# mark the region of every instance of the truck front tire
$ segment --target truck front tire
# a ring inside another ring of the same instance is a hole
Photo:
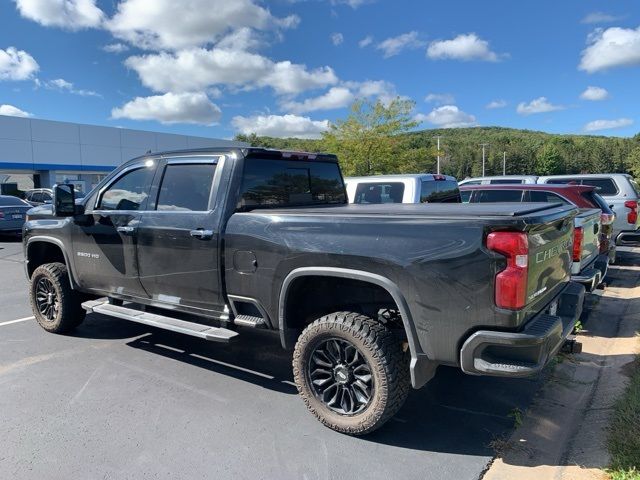
[[[337,312],[318,319],[305,328],[296,344],[293,359],[294,378],[300,395],[308,408],[324,425],[339,432],[354,435],[368,434],[381,426],[401,408],[410,390],[408,359],[403,350],[400,336],[385,325],[362,314],[350,312]]]
[[[35,317],[40,326],[48,332],[62,334],[70,332],[83,322],[86,313],[81,306],[82,300],[80,294],[71,288],[66,265],[59,263],[51,263],[42,265],[35,269],[31,277],[30,294],[31,305]]]

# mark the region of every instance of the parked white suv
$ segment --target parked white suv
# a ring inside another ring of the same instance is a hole
[[[433,174],[400,174],[398,175],[381,175],[361,177],[347,177],[345,180],[349,203],[364,204],[395,203],[460,203],[460,193],[456,179],[452,176]]]
[[[544,176],[538,178],[538,183],[555,184],[562,184],[573,183],[583,185],[592,185],[600,188],[597,193],[603,197],[616,216],[613,226],[613,234],[618,246],[640,246],[640,219],[638,215],[640,204],[640,187],[630,175],[618,173],[615,174],[584,174],[578,175]]]
[[[538,177],[531,175],[505,175],[501,176],[496,176],[478,177],[468,178],[459,182],[459,186],[466,185],[486,185],[493,184],[491,185],[500,184],[535,184]]]

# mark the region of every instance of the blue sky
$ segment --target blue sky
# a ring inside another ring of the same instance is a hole
[[[0,5],[0,113],[67,121],[228,138],[239,132],[302,137],[316,137],[333,120],[343,118],[352,99],[363,96],[386,101],[396,95],[414,99],[421,128],[482,125],[533,129],[554,132],[630,136],[640,131],[640,5],[636,0],[600,1],[562,1],[452,0],[445,2],[398,0],[232,0],[4,0]]]

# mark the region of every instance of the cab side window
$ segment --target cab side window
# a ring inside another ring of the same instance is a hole
[[[108,187],[108,189],[103,193],[97,208],[100,210],[140,210],[142,206],[148,197],[149,189],[153,179],[154,172],[154,168],[142,167],[125,174]]]
[[[567,205],[570,203],[568,201],[556,194],[551,192],[541,191],[529,191],[529,202],[559,203]]]
[[[216,165],[212,164],[168,164],[165,170],[160,189],[157,206],[157,210],[172,211],[209,211],[209,202]]]

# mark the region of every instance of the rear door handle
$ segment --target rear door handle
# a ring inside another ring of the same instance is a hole
[[[129,226],[118,226],[116,230],[124,235],[133,235],[135,232],[135,227]]]
[[[211,239],[213,236],[213,231],[211,230],[200,229],[190,230],[190,236],[193,237],[199,238],[203,240]]]

